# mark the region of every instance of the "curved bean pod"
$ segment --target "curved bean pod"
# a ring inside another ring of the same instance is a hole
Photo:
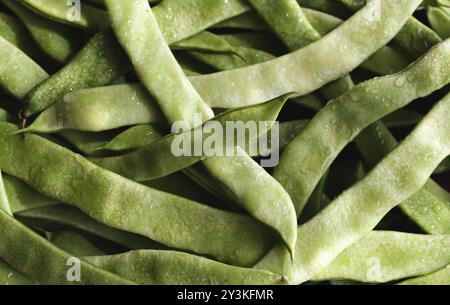
[[[29,285],[36,284],[36,283],[25,276],[18,272],[2,260],[0,258],[0,285]]]
[[[415,278],[404,281],[398,284],[403,285],[449,285],[450,281],[450,264],[440,270],[430,274]]]
[[[165,115],[170,123],[182,121],[189,126],[195,126],[195,115],[201,115],[203,120],[211,118],[213,114],[212,109],[205,103],[184,74],[167,45],[155,19],[149,4],[143,0],[134,1],[133,3],[114,0],[105,0],[112,26],[120,42],[128,54],[141,80],[149,91],[156,99]],[[240,148],[236,147],[238,157],[225,158],[221,157],[214,157],[203,162],[208,171],[214,175],[239,199],[238,203],[246,209],[252,216],[276,230],[291,251],[295,243],[297,222],[292,203],[288,195],[284,190],[274,179]],[[237,179],[244,173],[246,178],[236,184]],[[164,74],[157,74],[153,71],[164,71]]]
[[[109,30],[103,30],[94,36],[68,65],[35,88],[26,98],[25,116],[30,116],[46,108],[56,102],[67,93],[74,90],[107,85],[120,76],[131,69],[127,60],[115,38]],[[239,14],[249,8],[242,1],[236,0],[227,2],[215,1],[213,6],[209,0],[172,0],[163,2],[155,8],[155,17],[163,31],[165,38],[169,44],[179,41],[202,31],[212,24]],[[200,13],[204,18],[197,18]],[[47,0],[31,0],[35,1],[49,1]],[[31,88],[37,86],[37,81]],[[108,19],[103,17],[104,22]]]
[[[439,187],[434,181],[430,179],[423,188],[404,202],[400,204],[400,207],[405,214],[422,228],[426,232],[433,234],[450,234],[450,195],[444,190]],[[392,151],[398,144],[395,138],[383,124],[376,122],[364,130],[355,140],[356,145],[365,162],[366,167],[370,169],[374,167],[377,163]]]
[[[178,156],[173,153],[173,146],[175,141],[183,140],[187,143],[192,144],[192,147],[203,147],[203,145],[211,133],[204,128],[201,129],[201,138],[196,137],[197,129],[193,129],[179,134],[171,134],[149,145],[137,150],[121,156],[91,159],[93,162],[100,166],[136,181],[146,181],[166,176],[172,173],[176,172],[208,158],[208,150],[199,155],[185,156]],[[289,96],[285,96],[263,104],[231,110],[220,115],[208,122],[216,122],[225,129],[226,122],[235,122],[239,121],[245,123],[253,121],[267,121],[274,122],[286,101]],[[226,145],[221,146],[217,143],[217,149],[226,157]],[[265,135],[273,125],[271,125],[264,129],[257,130],[259,135]],[[225,136],[222,143],[227,144]]]
[[[365,61],[361,65],[363,68],[380,75],[392,74],[406,67],[411,62],[403,54],[388,46],[383,46]],[[312,9],[302,8],[304,14],[311,25],[323,36],[329,33],[344,22],[340,19],[335,17]],[[229,20],[230,26],[252,29],[254,23],[258,23],[259,17],[254,12],[250,12],[243,15],[233,18]],[[228,26],[227,21],[223,21],[223,25],[219,24],[216,26]],[[268,25],[264,23],[264,29],[265,31]],[[285,20],[279,23],[286,23]],[[294,24],[298,22],[294,19]],[[293,28],[288,27],[288,31]],[[308,22],[301,22],[306,24]]]
[[[16,178],[8,175],[4,175],[5,191],[9,199],[10,207],[12,213],[15,213],[33,209],[36,208],[54,205],[58,203],[58,202],[42,195],[33,190],[29,187],[23,182]]]
[[[24,181],[40,193],[78,207],[98,221],[116,228],[140,234],[167,245],[213,256],[221,260],[241,265],[251,264],[267,251],[273,241],[273,234],[260,223],[249,217],[215,209],[172,195],[143,186],[98,167],[78,155],[43,138],[30,134],[24,139],[19,135],[10,135],[18,130],[16,126],[6,123],[0,123],[0,167],[3,171]],[[23,160],[19,164],[13,160]],[[209,236],[216,236],[213,241]]]
[[[298,229],[297,254],[292,264],[288,250],[281,244],[270,251],[255,267],[266,269],[286,275],[291,283],[301,283],[311,278],[326,267],[344,250],[370,232],[388,211],[411,196],[423,186],[438,164],[450,154],[450,122],[447,118],[450,114],[450,94],[437,104],[406,139],[385,158],[364,178],[339,196],[317,215]],[[434,137],[429,137],[430,133],[434,133]]]
[[[97,148],[96,151],[117,151],[115,152],[123,151],[140,148],[151,144],[155,141],[160,139],[160,132],[154,127],[150,125],[138,125],[130,128],[119,134],[107,143]]]
[[[303,28],[307,29],[311,27],[303,12],[293,0],[286,0],[273,2],[264,0],[251,0],[257,9],[278,34],[282,38],[286,36],[293,37],[297,35],[302,35],[302,31],[297,34],[296,28],[296,24],[301,24]],[[442,215],[425,215],[435,213],[432,211],[443,211],[444,214],[449,211],[444,200],[442,203],[426,191],[424,190],[419,193],[427,196],[423,197],[415,196],[400,206],[413,220],[423,227],[433,232],[448,233],[448,217],[439,217]],[[396,71],[397,66],[396,63],[402,63],[402,60],[395,59],[390,53],[380,50],[365,63],[370,62],[375,65],[375,69],[382,73],[386,72],[377,67],[388,66],[387,71]],[[328,85],[321,90],[323,94],[328,98],[337,97],[354,86],[349,78],[348,87],[345,80],[336,82]],[[375,137],[371,137],[365,134],[360,135],[361,141],[370,141],[379,137],[379,131]],[[304,40],[300,40],[300,42],[309,43],[311,40],[311,36],[303,35]],[[387,65],[379,65],[380,58],[384,63],[386,54],[389,54]],[[381,139],[385,146],[390,135],[387,130],[387,135]],[[369,146],[371,151],[375,150],[374,145],[364,146],[364,148]],[[301,45],[297,45],[292,47],[301,47]],[[319,194],[319,201],[321,198],[321,194]],[[426,210],[432,212],[421,212]],[[273,17],[278,14],[278,18]],[[315,193],[311,192],[311,197]],[[315,198],[309,198],[310,201]],[[357,148],[361,148],[360,144]]]
[[[23,98],[35,85],[48,77],[48,74],[36,63],[19,49],[2,37],[0,35],[0,87],[2,88],[15,97],[19,99]]]
[[[409,103],[417,98],[425,96],[442,87],[450,82],[450,39],[435,47],[421,59],[400,73],[371,80],[357,86],[328,104],[314,117],[300,135],[295,138],[285,150],[274,173],[274,177],[283,185],[290,195],[299,213],[303,207],[322,175],[343,148],[350,142],[366,127],[377,120]],[[311,151],[318,151],[320,154],[310,154]],[[433,64],[439,61],[443,66]],[[297,171],[291,171],[294,167]]]
[[[28,93],[25,101],[26,107],[25,115],[30,116],[43,110],[54,103],[61,98],[67,93],[76,90],[91,87],[98,87],[109,83],[121,76],[129,69],[126,57],[121,48],[117,47],[117,42],[111,34],[109,30],[105,30],[96,34],[68,64],[58,72],[38,85]]]
[[[44,18],[30,11],[14,1],[8,0],[3,0],[3,3],[18,16],[30,32],[38,46],[51,58],[56,61],[62,63],[67,62],[76,52],[81,46],[80,33],[72,28],[66,26]]]
[[[102,132],[92,133],[94,132],[84,132],[73,130],[65,130],[58,133],[58,135],[68,142],[73,145],[76,149],[75,151],[82,153],[84,155],[89,155],[96,154],[97,149],[102,146],[107,144],[110,139],[114,137],[117,133],[117,131],[113,130]]]
[[[447,265],[450,261],[450,235],[420,235],[397,232],[381,231],[372,231],[372,232],[346,249],[329,265],[322,271],[312,278],[318,281],[334,279],[343,279],[354,280],[359,282],[382,283],[430,273],[435,271]]]
[[[0,109],[0,122],[12,122],[14,119],[12,115],[10,114],[5,110],[1,108]]]
[[[23,132],[30,131],[42,133],[52,133],[67,129],[72,130],[95,132],[113,129],[125,126],[150,123],[164,122],[165,119],[157,104],[141,86],[132,86],[125,84],[117,85],[99,88],[78,90],[65,95],[60,101],[54,104],[41,113],[32,124],[23,130]]]
[[[9,214],[10,215],[12,215],[11,206],[8,197],[6,193],[3,177],[1,170],[0,172],[0,209]]]
[[[447,11],[445,8],[437,7],[429,7],[427,12],[427,16],[430,23],[434,31],[439,34],[439,35],[442,39],[446,39],[450,37],[450,9],[447,8]]]
[[[67,275],[69,267],[67,263],[71,258],[70,254],[56,247],[39,235],[26,227],[0,209],[0,257],[13,267],[27,276],[43,284],[134,284],[130,281],[122,278],[85,262],[80,261],[80,266],[82,270],[82,275],[79,282],[69,282]],[[29,249],[33,249],[33,255],[29,255]],[[26,251],[23,247],[26,247]]]
[[[117,274],[141,284],[201,285],[227,285],[282,284],[284,279],[281,276],[268,271],[232,266],[221,263],[201,257],[180,252],[168,251],[141,250],[110,256],[85,257],[84,260],[107,270],[113,273]]]
[[[340,77],[353,70],[395,36],[420,3],[419,0],[410,1],[406,0],[396,1],[376,0],[371,2],[339,27],[318,41],[302,49],[276,59],[248,67],[201,76],[192,76],[191,81],[204,100],[208,103],[214,100],[220,100],[232,107],[244,101],[249,104],[260,103],[289,92],[295,92],[301,95],[307,94]],[[367,16],[371,16],[379,11],[381,18],[368,22]],[[370,37],[373,39],[361,41],[361,37]],[[328,45],[336,45],[336,48],[329,48]],[[336,56],[340,57],[339,61],[335,60]]]
[[[194,50],[207,52],[218,53],[236,53],[235,48],[225,40],[219,36],[209,32],[204,31],[193,36],[177,42],[171,45],[171,50]]]
[[[232,17],[242,14],[250,9],[249,5],[243,0],[216,1],[204,0],[164,0],[152,10],[159,26],[166,40],[170,44],[191,36],[204,30],[215,24]]]
[[[23,211],[14,214],[16,218],[29,225],[51,230],[60,229],[72,229],[94,235],[130,249],[159,249],[165,247],[149,239],[142,236],[113,228],[99,223],[85,214],[75,207],[60,204]]]
[[[107,22],[107,16],[104,11],[83,3],[80,11],[79,16],[74,16],[70,9],[75,10],[77,7],[72,7],[67,4],[68,2],[64,0],[20,0],[18,1],[46,17],[62,23],[73,25],[82,29],[94,30],[98,30],[106,28],[109,26]]]
[[[74,255],[78,257],[87,256],[97,256],[106,255],[103,251],[94,246],[87,238],[80,234],[69,231],[58,231],[47,233],[47,239],[53,244],[59,248]]]
[[[18,19],[9,15],[4,14],[0,12],[0,36],[1,36],[17,47],[29,56],[33,58],[37,58],[36,53],[34,49],[34,45],[30,43],[31,37],[28,31]]]
[[[409,18],[404,27],[400,30],[398,34],[393,40],[406,52],[410,54],[416,58],[421,56],[428,51],[430,47],[439,43],[443,40],[432,30],[418,20],[413,17]],[[354,11],[362,8],[366,4],[366,0],[361,1],[357,0],[338,0],[343,4]]]
[[[275,32],[291,51],[301,48],[321,38],[321,36],[309,22],[304,22],[307,18],[305,14],[298,4],[296,0],[248,0],[258,12],[272,28],[274,32]],[[286,17],[280,20],[280,16]],[[295,32],[295,36],[291,34]]]
[[[274,56],[270,54],[260,50],[243,47],[234,47],[235,54],[225,54],[209,53],[194,51],[190,51],[189,54],[193,57],[201,62],[206,64],[210,66],[219,71],[224,70],[229,70],[247,66],[254,64],[259,63],[270,60],[274,58]],[[220,101],[216,101],[220,106]],[[224,105],[227,109],[227,105]]]

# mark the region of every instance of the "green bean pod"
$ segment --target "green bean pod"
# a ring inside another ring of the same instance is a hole
[[[364,178],[339,196],[317,215],[308,222],[298,228],[297,254],[292,263],[288,250],[281,244],[270,251],[255,267],[283,274],[288,277],[290,283],[298,284],[310,279],[327,266],[344,250],[370,232],[388,211],[414,194],[422,187],[439,163],[450,154],[450,125],[447,118],[450,114],[450,93],[439,102],[414,130],[399,146],[385,158]],[[430,137],[431,132],[434,136]]]
[[[336,279],[354,280],[359,282],[376,283],[382,283],[427,274],[435,271],[447,265],[450,260],[450,235],[421,235],[389,231],[373,231],[362,239],[356,242],[343,251],[330,265],[313,277],[313,279],[318,281]]]
[[[82,261],[78,261],[80,266],[80,277],[74,281],[71,280],[70,273],[72,255],[54,246],[49,242],[17,221],[0,209],[0,257],[13,267],[27,276],[43,284],[133,284],[131,281],[127,280]],[[32,248],[32,254],[29,252]]]
[[[286,45],[291,50],[296,50],[311,43],[321,38],[320,34],[309,23],[304,21],[308,18],[298,4],[296,0],[248,0],[272,28],[274,31]],[[286,18],[279,18],[282,14]],[[291,34],[295,32],[295,36]]]
[[[16,98],[21,99],[38,83],[42,81],[48,77],[48,74],[36,63],[18,48],[0,36],[0,87]]]
[[[16,178],[8,175],[4,175],[5,191],[8,197],[12,214],[15,213],[33,209],[36,208],[49,206],[58,204],[58,202],[42,195],[33,190],[29,187],[23,182]]]
[[[16,18],[9,15],[4,14],[0,12],[0,36],[2,37],[17,47],[25,53],[32,58],[37,58],[33,43],[32,45],[29,41],[33,39],[32,38],[25,26]]]
[[[76,53],[81,46],[80,33],[76,30],[48,19],[44,18],[29,10],[14,1],[8,0],[1,1],[18,16],[30,32],[38,46],[52,59],[60,63],[65,63]]]
[[[430,47],[443,41],[435,32],[415,18],[411,16],[408,20],[405,25],[394,39],[395,42],[406,52],[416,58],[421,56],[428,51]],[[339,0],[342,4],[355,11],[362,8],[366,4],[366,0],[361,1],[357,0]]]
[[[19,0],[19,2],[27,6],[42,15],[50,19],[78,27],[82,29],[95,31],[109,27],[108,26],[106,12],[84,3],[77,7],[76,5],[72,5],[68,2],[64,0]]]
[[[65,205],[59,204],[50,206],[37,208],[29,210],[22,211],[15,213],[15,217],[28,225],[35,226],[49,230],[63,230],[72,229],[94,235],[130,249],[159,249],[165,247],[149,239],[142,236],[113,228],[99,223],[82,212],[77,208]]]
[[[200,114],[202,121],[209,119],[213,116],[213,111],[202,99],[184,74],[170,50],[148,3],[143,0],[136,1],[132,3],[114,0],[106,0],[112,26],[120,42],[128,54],[141,80],[145,86],[158,102],[169,123],[182,122],[190,126],[196,126],[195,117]],[[236,147],[236,157],[213,157],[203,162],[208,171],[217,177],[224,186],[239,199],[238,203],[248,211],[252,216],[276,230],[291,250],[294,246],[296,238],[296,227],[297,223],[292,203],[288,195],[280,185],[274,179],[240,148]],[[236,180],[245,172],[245,179],[236,184]],[[156,75],[155,71],[165,71]]]
[[[400,207],[405,214],[425,231],[431,234],[450,234],[450,195],[444,190],[439,187],[434,181],[430,179],[423,188],[400,205]],[[364,160],[367,168],[371,169],[385,156],[389,154],[398,144],[395,138],[383,124],[376,122],[364,130],[355,140],[355,144]]]
[[[0,285],[29,285],[36,284],[36,283],[17,271],[2,260],[0,258]]]
[[[160,132],[154,127],[150,125],[137,125],[130,128],[119,134],[105,144],[97,148],[96,151],[112,151],[117,152],[130,150],[140,148],[151,144],[160,139]]]
[[[167,245],[213,256],[220,260],[240,265],[249,265],[265,253],[273,241],[273,233],[258,222],[247,216],[218,210],[172,195],[143,186],[98,167],[78,155],[47,140],[29,133],[24,140],[21,135],[10,135],[18,130],[16,126],[6,123],[0,123],[0,168],[5,172],[22,180],[41,193],[58,200],[78,207],[96,220],[116,228],[140,234]],[[23,160],[19,164],[13,160]],[[209,236],[216,236],[213,241]]]
[[[444,7],[429,7],[427,12],[427,16],[430,23],[434,31],[436,31],[442,39],[446,39],[450,37],[450,10],[449,8],[445,9]]]
[[[146,181],[166,176],[173,173],[188,167],[198,162],[215,156],[210,154],[210,151],[204,151],[200,154],[196,154],[179,156],[173,153],[174,144],[183,141],[184,145],[188,144],[194,147],[203,147],[211,133],[207,128],[196,128],[185,132],[176,134],[171,134],[149,145],[137,150],[121,156],[91,159],[93,162],[100,166],[136,181]],[[286,101],[289,96],[285,96],[266,103],[242,108],[234,109],[226,112],[205,123],[202,127],[207,126],[208,123],[215,122],[225,130],[227,122],[242,122],[245,124],[254,120],[259,121],[274,122]],[[219,151],[221,155],[226,156],[227,150],[227,140],[224,136],[222,146],[217,142],[214,151]],[[272,125],[268,125],[266,129],[258,129],[258,135],[263,136],[269,131]],[[256,140],[257,138],[250,138],[249,136],[248,140]],[[237,142],[233,142],[232,145],[237,145]],[[196,135],[200,133],[201,137]]]
[[[96,247],[85,237],[81,234],[69,231],[58,231],[54,232],[47,232],[47,239],[54,245],[61,249],[74,255],[78,257],[87,256],[98,256],[105,255],[105,252],[101,250]]]
[[[417,0],[405,0],[397,1],[377,0],[372,1],[339,27],[315,43],[292,53],[269,61],[243,68],[206,75],[192,77],[191,81],[206,103],[215,100],[221,100],[230,107],[240,104],[244,101],[249,104],[260,103],[289,92],[295,92],[302,96],[312,92],[326,84],[341,77],[358,66],[395,36],[421,2]],[[375,12],[379,12],[381,17],[368,22],[367,16],[372,16]],[[371,37],[370,40],[361,41],[362,37]],[[328,45],[337,45],[330,49]]]
[[[26,103],[25,116],[31,116],[43,110],[57,101],[66,94],[74,90],[107,85],[120,76],[131,69],[129,63],[120,46],[109,30],[102,30],[87,43],[72,61],[57,73],[53,75],[46,81],[40,84],[27,96]],[[165,38],[169,44],[179,41],[202,31],[210,25],[239,14],[249,8],[241,2],[233,1],[228,4],[218,0],[213,6],[209,0],[172,0],[163,2],[155,8],[155,17],[163,31]],[[31,0],[37,3],[45,0]],[[48,5],[48,9],[52,9],[53,5]],[[204,18],[197,18],[200,13]],[[108,18],[100,18],[105,22]],[[34,83],[33,87],[38,84]]]
[[[117,43],[109,30],[105,30],[96,34],[86,45],[68,64],[55,74],[38,85],[27,94],[25,115],[30,116],[45,109],[60,99],[67,93],[76,90],[85,88],[102,86],[109,83],[118,78],[129,69],[128,63],[122,50],[116,46]]]
[[[289,193],[296,207],[297,212],[300,212],[322,175],[343,148],[349,143],[367,126],[388,114],[406,105],[415,99],[425,96],[449,83],[450,79],[450,55],[450,39],[435,47],[413,65],[404,70],[400,73],[370,80],[355,87],[343,95],[330,102],[313,118],[305,129],[288,146],[281,157],[280,162],[274,172],[274,176],[285,188]],[[313,150],[321,153],[311,154]],[[434,65],[437,61],[441,65]],[[291,170],[296,167],[296,171]]]
[[[450,264],[440,270],[430,274],[418,277],[401,282],[399,285],[449,285],[450,281]]]
[[[283,279],[281,276],[268,271],[232,266],[201,257],[180,252],[170,251],[140,250],[109,256],[85,257],[84,259],[93,264],[138,283],[147,285],[150,284],[192,285],[251,285],[258,284],[263,285],[272,284],[283,284]]]
[[[76,147],[80,151],[84,154],[92,156],[102,152],[124,152],[144,147],[162,138],[159,130],[151,125],[143,124],[145,125],[135,125],[119,133],[115,131],[111,131],[99,133],[83,132],[72,130],[68,130],[59,132],[59,135]]]
[[[32,124],[22,131],[30,131],[42,133],[52,133],[68,129],[73,130],[96,132],[108,130],[126,126],[141,124],[163,122],[165,119],[161,111],[156,103],[142,87],[138,86],[132,86],[123,84],[99,88],[78,90],[65,95],[60,101],[54,104],[41,113]]]

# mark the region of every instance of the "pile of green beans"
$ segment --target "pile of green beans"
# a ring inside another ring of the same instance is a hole
[[[297,285],[311,282],[332,285],[344,281],[375,284],[426,285],[450,284],[450,7],[446,1],[399,0],[160,0],[91,0],[81,2],[81,8],[64,0],[0,0],[0,285],[69,284],[154,284]],[[238,140],[222,133],[212,156],[204,151],[191,155],[176,155],[172,145],[182,140],[193,148],[211,145],[209,125],[225,130],[229,122],[238,124],[269,123]],[[274,166],[265,166],[265,157],[280,155]],[[180,123],[185,129],[174,129]]]

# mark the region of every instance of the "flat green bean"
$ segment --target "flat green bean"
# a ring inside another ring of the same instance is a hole
[[[164,122],[165,119],[157,104],[141,86],[132,86],[123,84],[99,88],[78,90],[67,94],[58,102],[54,104],[41,113],[32,124],[22,131],[30,131],[42,133],[52,133],[67,129],[72,130],[95,132],[108,130],[126,126],[150,123]]]
[[[418,277],[401,282],[400,285],[448,285],[450,282],[450,264],[440,270],[430,274]]]
[[[422,55],[428,51],[430,47],[439,43],[443,41],[435,32],[419,21],[413,17],[410,17],[403,28],[399,32],[397,36],[393,40],[406,52],[416,58],[420,57]],[[338,0],[343,4],[353,10],[357,10],[362,8],[365,5],[366,1],[352,0]]]
[[[93,162],[100,166],[136,181],[146,181],[166,176],[173,173],[188,167],[200,161],[213,157],[206,150],[199,155],[194,154],[179,157],[173,153],[173,143],[183,140],[193,147],[197,146],[202,147],[210,134],[205,128],[200,129],[201,137],[194,136],[199,132],[197,128],[181,133],[175,134],[171,134],[149,145],[137,150],[121,156],[91,159]],[[225,129],[226,123],[239,121],[245,124],[254,120],[261,121],[274,122],[289,96],[285,96],[266,103],[247,107],[230,110],[214,118],[210,121],[216,122]],[[219,150],[221,154],[225,156],[228,148],[224,145],[217,144],[215,151]],[[268,132],[272,126],[266,126],[267,129],[259,129],[258,134],[262,136]],[[223,143],[228,144],[225,137]],[[231,144],[235,145],[238,143],[234,142]],[[253,140],[249,136],[248,140]]]
[[[58,202],[42,195],[33,190],[29,187],[23,182],[16,178],[8,175],[4,175],[5,190],[9,200],[11,211],[13,213],[15,213],[33,209],[36,208],[54,205],[58,203]]]
[[[163,246],[145,237],[110,227],[99,223],[85,214],[75,207],[60,204],[23,211],[14,214],[16,218],[29,225],[51,230],[72,229],[94,235],[130,249],[143,249],[164,248]]]
[[[219,36],[209,32],[205,31],[188,38],[175,43],[171,45],[171,50],[193,50],[209,52],[218,53],[235,53],[233,46]]]
[[[39,112],[56,102],[68,92],[79,89],[106,85],[131,69],[121,48],[109,30],[103,30],[94,36],[68,65],[35,88],[27,97],[25,115],[30,116]],[[248,9],[244,2],[234,0],[227,3],[220,1],[215,1],[213,6],[209,0],[172,0],[163,2],[155,8],[155,17],[163,31],[165,38],[169,44],[182,40],[204,30],[212,24],[239,14]],[[35,82],[32,87],[36,86],[40,82]],[[104,23],[108,18],[102,18]],[[31,0],[35,1],[48,1],[46,0]],[[198,18],[200,14],[203,18]]]
[[[160,138],[160,134],[159,130],[154,127],[150,125],[137,125],[130,128],[119,134],[107,143],[97,148],[97,150],[116,151],[122,151],[134,149],[143,147],[151,144]]]
[[[447,265],[450,260],[450,235],[420,235],[389,231],[373,231],[362,239],[356,242],[341,253],[331,264],[318,274],[313,277],[313,280],[347,279],[360,282],[381,283],[412,277],[433,272]]]
[[[19,49],[2,37],[0,35],[0,88],[6,91],[10,94],[19,99],[23,98],[35,85],[48,77],[48,74],[36,63]]]
[[[11,206],[8,197],[6,193],[3,177],[1,170],[0,172],[0,209],[9,214],[10,215],[12,215]]]
[[[68,24],[84,29],[92,30],[94,31],[106,28],[108,28],[107,17],[105,12],[92,6],[83,3],[81,8],[80,6],[79,16],[78,17],[74,11],[78,8],[70,6],[66,0],[20,0],[18,1],[46,17],[56,21]]]
[[[423,188],[400,205],[402,211],[425,231],[431,234],[450,234],[450,195],[430,179]],[[381,123],[377,122],[364,130],[355,140],[356,145],[365,162],[366,167],[370,169],[374,167],[383,157],[391,152],[397,145],[397,141]],[[379,147],[376,149],[372,148]]]
[[[429,7],[427,12],[427,16],[432,28],[442,39],[446,39],[450,37],[450,9],[443,7]]]
[[[1,230],[0,257],[13,267],[27,276],[43,284],[132,284],[132,281],[127,280],[87,263],[80,261],[80,267],[82,271],[82,275],[77,282],[70,281],[68,276],[70,266],[67,265],[71,258],[70,254],[54,246],[45,239],[29,229],[7,214],[2,210],[0,210],[0,225]]]
[[[307,18],[303,11],[298,4],[296,0],[281,1],[273,0],[248,0],[273,29],[273,30],[287,46],[291,50],[296,50],[307,45],[312,41],[318,40],[322,36],[307,22],[303,22]],[[286,17],[281,20],[280,16]],[[295,32],[295,36],[291,34]]]
[[[113,0],[106,0],[112,26],[120,42],[128,54],[142,82],[157,101],[169,122],[182,121],[189,126],[195,126],[195,115],[201,115],[203,120],[210,119],[213,115],[212,109],[205,103],[184,74],[174,57],[165,41],[162,33],[148,3],[142,0],[133,3]],[[289,197],[282,187],[263,169],[241,149],[236,147],[239,157],[224,158],[214,157],[203,162],[208,171],[219,178],[222,183],[230,189],[239,199],[238,203],[242,205],[252,216],[276,230],[291,250],[295,243],[297,223],[292,203]],[[236,184],[236,179],[244,174],[245,178]],[[165,71],[157,76],[153,71]]]
[[[61,249],[70,253],[78,257],[87,256],[100,256],[106,254],[101,250],[96,247],[88,240],[82,235],[69,231],[57,231],[55,232],[49,232],[47,235],[48,240],[53,244]]]
[[[282,155],[279,164],[274,172],[274,176],[285,188],[289,193],[299,213],[322,175],[343,148],[350,142],[366,127],[377,120],[409,103],[413,100],[427,95],[449,83],[450,79],[450,70],[442,67],[449,67],[450,39],[435,47],[413,65],[407,68],[400,73],[370,80],[355,87],[343,95],[330,102],[313,118],[305,129],[291,142]],[[319,151],[321,154],[310,154],[311,151]],[[439,61],[442,65],[433,65]],[[297,171],[291,171],[294,167]]]
[[[242,105],[243,101],[249,104],[259,103],[289,92],[295,92],[301,95],[305,95],[346,74],[358,66],[395,36],[421,1],[395,1],[377,0],[372,1],[339,27],[318,41],[290,54],[265,62],[247,67],[203,76],[193,76],[191,81],[204,100],[208,103],[213,100],[220,100],[232,107],[237,104]],[[374,12],[379,12],[381,17],[368,22],[367,16],[371,16]],[[370,40],[360,41],[362,37],[371,37]],[[328,45],[335,45],[335,48],[329,48]]]
[[[32,58],[38,58],[34,49],[34,45],[30,44],[31,36],[28,31],[18,19],[9,15],[4,14],[0,12],[0,36],[7,40],[25,53]]]
[[[10,114],[5,110],[1,108],[0,109],[0,121],[3,122],[9,122],[13,121],[13,116]]]
[[[168,251],[141,250],[110,256],[85,257],[84,259],[93,264],[141,284],[202,285],[212,285],[219,284],[223,285],[276,284],[283,284],[283,279],[280,275],[274,274],[268,271],[239,267],[228,265],[204,258],[180,252]]]
[[[436,167],[442,160],[450,154],[450,126],[447,118],[450,113],[450,93],[439,102],[404,141],[375,167],[365,178],[340,195],[315,217],[305,224],[299,227],[297,246],[300,250],[296,251],[297,255],[292,263],[288,250],[281,244],[273,249],[255,267],[281,273],[288,277],[290,283],[301,283],[311,278],[326,267],[344,250],[370,232],[387,212],[419,190],[425,183]],[[435,137],[429,137],[431,132]]]
[[[50,58],[60,63],[65,63],[76,53],[81,46],[80,33],[76,30],[48,19],[44,18],[29,10],[14,1],[8,0],[2,0],[2,2],[18,16],[27,28],[37,44]]]
[[[98,167],[78,155],[47,140],[29,133],[24,140],[20,135],[10,135],[18,130],[16,126],[6,123],[0,123],[0,168],[5,172],[22,180],[41,193],[58,200],[78,207],[98,221],[116,228],[140,234],[167,245],[213,256],[220,260],[241,265],[248,265],[255,261],[268,250],[273,241],[273,236],[269,230],[255,220],[247,216],[218,210],[172,195],[143,186]],[[23,160],[19,164],[13,160]],[[209,236],[216,236],[213,241]]]
[[[35,284],[35,282],[31,280],[17,271],[2,260],[0,258],[0,284],[3,285],[28,285]]]
[[[67,93],[76,90],[85,88],[102,86],[109,83],[118,78],[129,69],[128,63],[125,59],[125,55],[121,49],[116,47],[117,43],[109,30],[105,30],[96,34],[70,62],[55,74],[38,85],[28,93],[25,101],[26,107],[25,115],[30,116],[43,110],[61,98]]]

